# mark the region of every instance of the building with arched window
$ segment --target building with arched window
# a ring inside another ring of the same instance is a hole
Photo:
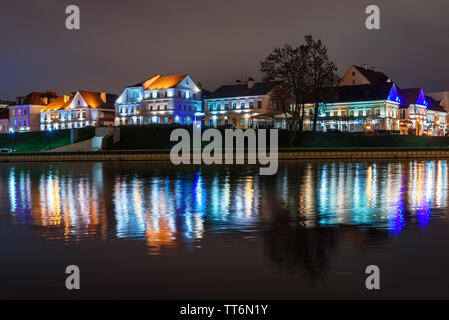
[[[192,124],[194,118],[203,118],[202,97],[202,93],[200,89],[187,74],[167,76],[162,76],[158,74],[141,83],[127,87],[116,101],[115,106],[116,113],[115,124],[120,125],[166,124],[176,123],[188,125]]]

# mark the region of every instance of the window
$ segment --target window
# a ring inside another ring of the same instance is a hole
[[[225,102],[224,105],[224,110],[228,110],[229,108],[229,102]]]
[[[213,110],[213,104],[211,103],[208,104],[209,110]]]
[[[349,110],[349,116],[352,117],[354,116],[354,110]]]
[[[245,108],[245,103],[243,100],[240,104],[240,108],[243,109]]]
[[[353,76],[355,76],[355,72],[353,70],[352,75]]]
[[[366,110],[366,116],[370,116],[371,114],[371,110]]]
[[[236,103],[234,100],[232,103],[232,109],[235,110],[236,108]]]
[[[240,121],[240,125],[241,127],[245,127],[245,118],[241,118]]]
[[[77,101],[78,107],[80,104],[80,100]]]
[[[262,101],[257,101],[257,105],[258,109],[261,109],[262,107]]]
[[[346,110],[342,110],[341,113],[341,115],[345,117],[346,115]]]
[[[335,117],[338,116],[338,111],[334,110],[333,113],[334,118]]]
[[[250,109],[254,109],[254,101],[249,101],[249,107]]]
[[[376,109],[375,110],[375,114],[376,116],[380,116],[380,109],[378,108]]]
[[[237,122],[237,119],[234,118],[233,120],[232,118],[232,122],[235,127]]]

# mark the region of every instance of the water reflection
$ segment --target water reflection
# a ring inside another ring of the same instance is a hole
[[[334,231],[327,227],[354,227],[361,232],[382,232],[397,236],[408,226],[427,227],[432,218],[438,217],[447,208],[447,162],[443,160],[432,161],[386,162],[285,162],[280,164],[278,174],[272,177],[259,175],[256,167],[177,167],[161,163],[0,164],[0,214],[15,223],[42,227],[40,233],[46,238],[70,241],[100,237],[105,240],[113,238],[144,240],[150,254],[161,254],[165,251],[181,247],[190,248],[199,247],[206,236],[216,234],[231,234],[249,238],[268,233],[300,237],[288,240],[286,244],[295,243],[292,250],[303,260],[304,250],[297,247],[311,242],[304,238],[313,234],[316,243],[332,243]],[[281,241],[270,236],[269,247]],[[272,252],[274,261],[283,250],[276,250]],[[326,265],[325,258],[315,264]]]

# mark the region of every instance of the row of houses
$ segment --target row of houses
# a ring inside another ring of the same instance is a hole
[[[212,93],[203,89],[187,74],[164,76],[157,74],[142,82],[126,87],[120,96],[104,92],[78,91],[58,96],[55,91],[35,92],[23,97],[18,97],[15,102],[0,101],[0,133],[81,128],[88,126],[106,126],[168,124],[175,123],[189,125],[195,120],[200,121],[205,125],[215,127],[223,126],[236,128],[269,127],[285,128],[288,115],[285,111],[296,107],[292,102],[280,104],[272,93],[281,82],[256,82],[251,77],[247,81],[221,86]],[[344,75],[335,89],[332,98],[319,106],[318,113],[317,130],[322,131],[366,132],[385,131],[407,134],[440,136],[448,133],[448,92],[437,92],[425,94],[421,88],[402,89],[387,75],[372,68],[353,65]],[[312,129],[314,106],[310,104],[305,107],[304,130]]]

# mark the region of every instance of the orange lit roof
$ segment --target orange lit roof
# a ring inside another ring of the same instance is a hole
[[[60,96],[58,97],[40,111],[54,111],[62,109],[68,109],[73,99],[73,95],[70,95],[68,101],[66,102],[64,102],[64,96]]]
[[[187,75],[188,74],[181,74],[183,75],[179,75],[163,76],[157,75],[145,81],[142,85],[144,89],[144,90],[148,90],[165,89],[172,88],[178,85]]]
[[[93,108],[97,108],[104,104],[105,103],[101,98],[101,94],[97,92],[85,91],[78,91],[81,95],[89,107]]]
[[[109,107],[113,106],[112,100],[114,102],[117,96],[110,94],[106,94],[106,103],[101,98],[101,93],[97,92],[87,91],[77,91],[82,97],[86,103],[90,108]],[[69,96],[68,102],[64,102],[64,96],[60,96],[53,101],[40,111],[55,111],[63,109],[65,110],[70,108],[70,104],[71,104],[74,98],[76,93],[70,93],[65,96]]]

